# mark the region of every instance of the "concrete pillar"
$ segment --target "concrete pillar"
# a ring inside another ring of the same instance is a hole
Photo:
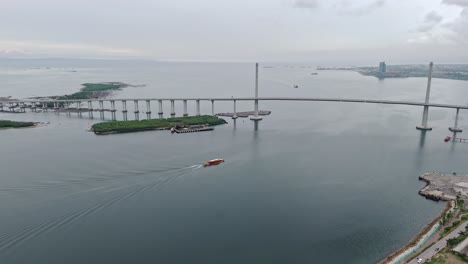
[[[134,108],[135,120],[139,120],[139,111],[138,100],[134,100]]]
[[[171,117],[175,117],[175,104],[174,100],[170,100],[171,104],[171,114],[170,112]]]
[[[257,121],[262,120],[262,117],[259,116],[258,111],[258,67],[259,67],[258,63],[256,63],[255,88],[255,93],[254,110],[254,116],[249,118],[252,120]]]
[[[159,110],[158,114],[160,119],[164,118],[163,117],[163,104],[162,100],[158,100]]]
[[[122,107],[123,111],[122,109],[123,117],[124,121],[127,121],[128,120],[127,111],[128,113],[126,102],[126,100],[122,100]]]
[[[25,109],[26,107],[24,102],[20,102],[20,106],[21,112],[25,113],[27,111]]]
[[[236,100],[233,100],[233,106],[234,110],[233,108],[233,114],[232,119],[237,119],[238,118],[236,110]]]
[[[422,121],[421,125],[416,127],[419,130],[432,130],[432,128],[427,125],[428,116],[429,108],[429,106],[427,106],[428,102],[429,104],[430,92],[432,78],[433,66],[433,62],[430,62],[429,68],[428,79],[426,94],[425,101],[426,106],[425,104],[423,111],[423,114]]]
[[[462,129],[458,128],[459,111],[461,109],[457,108],[456,109],[456,113],[454,127],[449,127],[449,130],[452,132],[462,132]]]
[[[43,111],[47,112],[47,103],[42,103],[42,105]]]
[[[200,100],[196,100],[196,115],[198,116],[202,115],[200,113]]]
[[[151,120],[151,111],[150,100],[146,100],[146,113],[148,121],[150,118]]]
[[[112,121],[116,121],[116,114],[115,101],[113,100],[110,101],[111,105],[111,115]]]
[[[187,100],[183,100],[183,116],[188,116],[187,105]]]
[[[93,110],[94,112],[93,105],[92,101],[88,101],[88,110],[89,118],[91,119],[95,118],[93,116]]]
[[[71,115],[70,110],[70,103],[68,102],[64,103],[66,104],[66,115],[69,116]]]
[[[2,104],[4,103],[0,103],[0,111],[3,112],[4,105]]]
[[[77,106],[76,110],[77,109],[78,116],[81,118],[82,117],[81,108],[81,102],[76,102]]]
[[[100,113],[100,116],[101,120],[104,120],[104,104],[102,100],[99,101],[99,105],[100,111],[99,109]]]
[[[212,116],[215,116],[214,103],[216,101],[212,100],[211,99],[212,107],[212,109],[211,113],[212,111]]]

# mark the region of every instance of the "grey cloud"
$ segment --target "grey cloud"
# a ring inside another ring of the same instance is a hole
[[[316,0],[294,0],[293,2],[293,6],[298,8],[313,9],[317,8],[318,6],[318,1]]]
[[[450,30],[455,34],[452,38],[459,42],[466,43],[468,43],[468,0],[443,0],[443,4],[444,3],[448,5],[454,5],[459,6],[463,8],[462,11],[458,17],[452,22],[447,24],[446,27]]]
[[[418,31],[423,32],[429,32],[443,20],[443,17],[436,12],[434,11],[430,11],[425,17],[424,22],[418,29]]]
[[[384,6],[386,2],[386,0],[374,0],[370,3],[364,5],[356,6],[352,5],[349,1],[345,0],[340,2],[340,4],[343,9],[342,12],[346,14],[355,15],[364,15],[376,9],[380,8]]]
[[[451,5],[455,5],[464,7],[468,7],[468,0],[443,0],[443,3],[446,4]]]

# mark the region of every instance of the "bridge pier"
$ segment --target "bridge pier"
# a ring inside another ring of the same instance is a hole
[[[135,120],[139,120],[139,111],[138,100],[134,100],[134,108]]]
[[[170,112],[171,117],[175,117],[176,113],[175,112],[175,102],[174,100],[170,100],[171,104],[171,114]]]
[[[111,105],[111,115],[112,121],[116,121],[116,114],[115,101],[113,100],[110,101]]]
[[[81,102],[79,101],[80,102],[76,102],[77,106],[77,107],[76,110],[77,108],[77,113],[80,118],[82,118],[81,107]]]
[[[0,111],[3,112],[4,105],[2,104],[4,103],[0,103]]]
[[[236,111],[236,100],[233,100],[233,114],[232,119],[237,119],[238,117]]]
[[[146,110],[147,120],[150,120],[151,118],[151,111],[150,100],[146,100]]]
[[[122,109],[123,117],[124,121],[127,121],[128,120],[127,111],[128,113],[126,102],[126,100],[122,100],[122,107],[123,111]]]
[[[25,108],[26,108],[25,104],[26,103],[22,102],[20,104],[20,111],[24,113],[26,112]]]
[[[196,100],[196,115],[198,116],[202,115],[200,113],[200,100]]]
[[[103,120],[104,120],[104,104],[102,100],[100,100],[99,103],[100,111],[99,109],[100,113],[100,119]]]
[[[453,127],[449,127],[449,129],[450,131],[455,133],[458,132],[462,132],[462,129],[458,128],[459,109],[460,110],[461,109],[457,108],[456,109],[455,122]]]
[[[433,67],[433,62],[430,62],[429,67],[428,80],[426,94],[425,103],[426,105],[424,106],[423,113],[422,122],[420,126],[416,126],[416,129],[421,130],[432,130],[432,128],[427,125],[428,116],[429,110],[429,106],[426,104],[429,104],[430,93],[432,77]]]
[[[250,117],[250,120],[257,121],[263,120],[261,119],[263,118],[258,115],[258,66],[259,66],[257,62],[256,65],[256,71],[255,88],[255,94],[254,109],[255,115]]]
[[[164,118],[163,117],[163,104],[162,100],[158,100],[159,111],[158,114],[160,119]]]
[[[216,101],[212,100],[211,99],[212,107],[212,109],[211,113],[212,111],[212,116],[215,116],[214,103]]]
[[[42,103],[42,107],[44,112],[47,112],[47,103]]]
[[[187,100],[183,100],[183,114],[184,118],[186,116],[188,116],[187,105]]]
[[[88,101],[88,114],[90,119],[91,119],[95,118],[93,117],[93,113],[94,109],[93,110],[93,105],[92,101]]]
[[[59,103],[55,102],[54,103],[54,112],[57,114],[59,114]]]

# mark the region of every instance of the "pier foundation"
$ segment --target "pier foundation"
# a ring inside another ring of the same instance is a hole
[[[429,110],[429,106],[427,105],[425,105],[423,111],[422,122],[420,126],[416,126],[416,129],[421,130],[432,130],[432,128],[427,125]],[[433,62],[430,62],[429,67],[428,80],[426,92],[425,104],[428,104],[429,102],[431,85],[433,68]]]
[[[255,99],[256,97],[254,104],[254,108],[255,112],[254,116],[250,117],[250,119],[254,121],[258,121],[262,120],[262,116],[261,118],[258,114],[258,67],[259,67],[258,63],[256,63],[256,67],[255,90]]]
[[[158,100],[159,110],[158,114],[160,119],[164,118],[163,117],[163,104],[162,100]]]
[[[188,116],[187,104],[187,100],[183,100],[183,116]]]
[[[122,108],[123,120],[126,121],[128,120],[127,111],[128,113],[126,102],[126,100],[122,100]]]
[[[449,129],[450,131],[455,133],[458,132],[458,133],[462,132],[462,129],[458,128],[459,111],[461,109],[457,108],[456,109],[455,122],[453,127],[449,127]]]
[[[93,119],[94,118],[93,113],[94,115],[93,110],[94,112],[93,105],[92,101],[88,101],[88,114],[90,119]]]
[[[146,110],[147,120],[150,120],[151,118],[151,109],[150,100],[146,100]]]
[[[112,121],[116,121],[116,112],[115,105],[115,101],[112,100],[110,101],[111,105],[111,117]]]
[[[196,115],[199,116],[200,116],[200,100],[196,100]]]
[[[212,110],[211,113],[212,111],[212,116],[215,116],[214,104],[214,100],[211,100],[212,106]]]
[[[135,120],[139,120],[139,111],[138,100],[134,100],[134,108]]]
[[[77,110],[77,115],[81,118],[82,117],[81,108],[81,102],[76,102],[77,106],[76,108]]]
[[[232,119],[236,119],[238,118],[236,110],[236,100],[233,100],[233,114]]]
[[[99,112],[100,110],[100,116],[101,120],[104,120],[104,110],[103,101],[99,101],[99,105],[100,109]]]
[[[171,114],[170,112],[171,117],[175,117],[175,102],[174,100],[170,100],[171,106]]]

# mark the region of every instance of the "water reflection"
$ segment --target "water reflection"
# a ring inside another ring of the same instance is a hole
[[[417,154],[416,157],[416,168],[421,169],[423,164],[424,156],[424,148],[426,139],[426,135],[427,131],[423,130],[421,130],[420,133],[420,137]]]

